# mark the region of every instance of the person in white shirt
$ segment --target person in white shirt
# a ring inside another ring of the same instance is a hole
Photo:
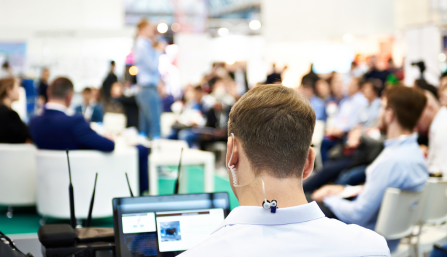
[[[427,163],[429,172],[433,174],[442,174],[443,177],[447,177],[447,163],[446,159],[447,155],[447,107],[441,106],[432,93],[428,91],[424,91],[427,98],[427,104],[419,120],[417,128],[419,133],[428,134],[429,142]]]
[[[314,166],[315,151],[310,147],[315,123],[315,114],[308,101],[295,90],[279,85],[263,85],[248,91],[233,107],[230,113],[228,124],[229,137],[226,161],[230,170],[229,176],[232,188],[241,206],[235,208],[218,228],[203,242],[180,255],[181,257],[196,256],[364,256],[390,256],[385,239],[374,232],[355,225],[349,225],[333,219],[326,218],[315,202],[307,203],[302,186],[302,180],[309,176]]]

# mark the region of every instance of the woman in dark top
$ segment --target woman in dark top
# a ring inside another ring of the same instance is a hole
[[[13,102],[19,99],[19,80],[12,78],[5,78],[0,80],[0,143],[30,143],[31,141],[29,132],[27,127],[22,121],[19,116],[15,111],[10,108]]]

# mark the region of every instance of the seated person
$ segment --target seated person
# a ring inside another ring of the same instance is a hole
[[[412,134],[420,116],[426,104],[426,97],[420,90],[403,86],[395,86],[387,90],[382,101],[382,108],[380,118],[380,127],[386,135],[385,148],[372,164],[366,170],[366,182],[363,189],[354,200],[350,201],[342,198],[339,194],[346,188],[342,185],[326,185],[312,194],[311,199],[322,202],[321,206],[327,216],[338,219],[349,224],[356,224],[374,231],[383,197],[387,188],[396,188],[408,191],[420,192],[424,189],[428,174],[425,159],[419,148],[417,141],[417,134]],[[396,249],[400,240],[388,240],[388,246],[392,252]]]
[[[87,87],[82,91],[83,103],[75,108],[75,113],[80,114],[84,117],[87,122],[102,122],[103,118],[103,111],[101,107],[97,104],[96,105],[96,100],[93,99],[93,93],[91,88]]]
[[[417,129],[421,133],[428,135],[429,139],[428,146],[428,159],[427,161],[429,173],[439,176],[447,177],[447,163],[446,159],[447,155],[447,107],[441,107],[439,103],[430,91],[424,91],[427,98],[427,103],[425,108],[418,123]]]
[[[312,82],[307,80],[304,80],[302,84],[299,88],[299,92],[302,94],[310,101],[311,105],[315,112],[317,120],[321,120],[326,121],[326,109],[325,102],[321,99],[315,95],[315,91],[313,86],[312,88]]]
[[[313,168],[315,153],[310,146],[315,123],[315,113],[304,97],[294,90],[280,85],[265,85],[256,87],[244,94],[231,110],[228,125],[228,131],[232,136],[228,137],[226,161],[230,169],[229,180],[233,182],[231,186],[241,206],[235,208],[220,226],[202,243],[181,254],[180,256],[279,256],[389,256],[389,251],[383,237],[372,231],[353,225],[347,225],[339,221],[326,218],[315,202],[308,203],[301,187],[302,181],[309,176]],[[278,210],[268,206],[262,207],[266,199],[277,201]]]
[[[114,142],[106,138],[102,137],[92,130],[89,125],[81,115],[68,116],[66,113],[67,109],[70,105],[73,95],[73,84],[68,78],[60,77],[53,81],[49,87],[48,92],[49,101],[45,106],[42,114],[31,119],[29,127],[31,135],[37,147],[41,149],[63,150],[67,149],[71,150],[86,149],[96,150],[106,152],[112,152],[115,147]],[[137,146],[139,153],[140,183],[140,193],[148,189],[148,156],[149,152],[147,148],[141,146]]]
[[[129,84],[124,87],[120,82],[116,82],[112,84],[110,95],[111,95],[110,103],[106,105],[106,112],[124,113],[127,119],[126,127],[134,127],[138,128],[139,120],[139,113],[138,106],[136,102],[135,95]]]
[[[338,113],[335,118],[334,122],[333,127],[328,127],[326,131],[326,136],[323,140],[321,147],[321,154],[323,163],[329,159],[328,154],[329,150],[334,146],[338,144],[345,135],[345,134],[358,125],[361,121],[361,113],[364,108],[368,106],[368,101],[361,92],[362,85],[361,80],[357,78],[352,78],[348,90],[348,96],[340,102],[340,105]]]
[[[368,80],[363,82],[361,91],[364,97],[367,99],[368,103],[361,112],[360,117],[360,124],[363,130],[371,128],[377,126],[378,122],[379,115],[381,107],[381,100],[379,97],[379,95],[381,88],[377,82],[373,80]]]
[[[7,78],[0,79],[0,143],[31,143],[31,138],[27,127],[20,118],[18,114],[13,110],[11,108],[13,102],[19,100],[19,80],[11,77]]]

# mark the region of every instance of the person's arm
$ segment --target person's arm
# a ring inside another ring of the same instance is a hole
[[[337,196],[328,197],[323,200],[326,206],[342,221],[348,223],[352,223],[360,225],[365,225],[370,222],[372,217],[378,213],[385,192],[389,185],[390,176],[397,167],[393,162],[385,161],[374,168],[369,174],[363,190],[354,201],[349,201]]]
[[[99,135],[91,129],[89,125],[82,116],[76,116],[76,120],[74,120],[73,125],[73,132],[77,142],[80,146],[81,149],[86,149],[97,150],[106,152],[110,152],[114,150],[114,142]]]
[[[145,42],[140,41],[139,40],[135,46],[135,53],[136,61],[137,65],[143,68],[153,71],[158,71],[159,62],[158,58],[160,57],[161,53],[162,52],[157,51],[154,47],[149,44],[145,44]]]

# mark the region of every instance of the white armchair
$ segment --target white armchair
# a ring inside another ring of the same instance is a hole
[[[36,161],[35,157],[36,149],[32,144],[0,144],[0,204],[9,206],[8,216],[11,217],[12,213],[12,207],[17,206],[23,206],[34,205],[36,202]]]
[[[93,209],[92,217],[96,218],[105,217],[109,217],[113,215],[112,206],[112,199],[118,197],[129,197],[130,195],[124,172],[128,172],[129,180],[133,192],[138,194],[139,190],[138,152],[136,148],[118,149],[111,153],[106,153],[90,150],[78,150],[69,152],[73,187],[74,187],[75,213],[78,219],[87,219],[90,200],[92,195],[95,177],[95,173],[98,172],[98,178],[96,190],[95,203]],[[60,218],[65,219],[70,217],[69,206],[69,195],[68,191],[69,181],[69,177],[66,153],[65,151],[42,150],[37,150],[37,207],[38,213],[46,217]]]

